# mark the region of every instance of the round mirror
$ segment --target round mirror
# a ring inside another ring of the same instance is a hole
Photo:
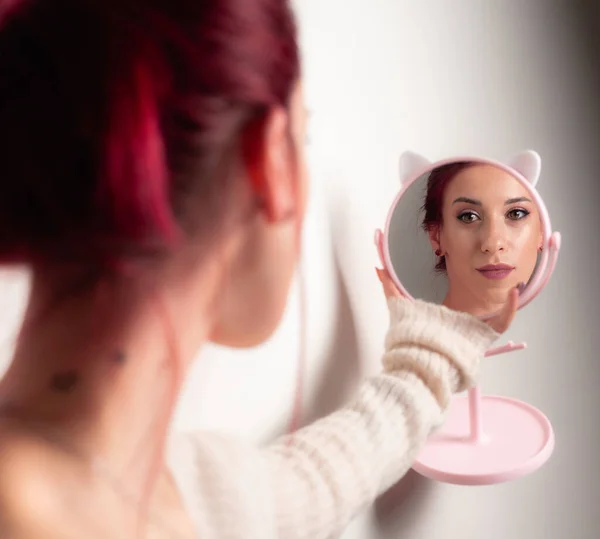
[[[560,235],[552,230],[547,210],[535,187],[540,175],[541,159],[536,152],[526,151],[519,154],[507,164],[477,157],[460,157],[432,163],[415,153],[407,152],[401,158],[402,186],[389,211],[384,232],[376,231],[375,241],[382,262],[403,294],[410,299],[417,298],[442,304],[451,309],[470,313],[484,319],[494,315],[505,302],[510,289],[520,286],[519,309],[531,301],[543,289],[554,269],[560,246]],[[477,485],[500,483],[530,473],[544,464],[554,449],[554,434],[549,420],[536,408],[515,399],[482,395],[478,387],[469,388],[468,398],[454,397],[444,424],[429,440],[414,464],[414,469],[427,477],[456,484]],[[486,351],[486,357],[521,349],[526,345],[511,343]]]
[[[559,245],[559,234],[553,234],[547,210],[535,187],[540,175],[541,160],[537,152],[527,151],[519,154],[508,164],[477,157],[452,158],[432,164],[422,157],[409,151],[403,154],[401,160],[402,187],[390,208],[383,233],[378,231],[376,240],[383,263],[402,292],[408,297],[443,304],[452,309],[468,312],[483,318],[492,317],[506,300],[509,289],[519,286],[521,290],[519,309],[527,304],[541,291],[553,270]]]

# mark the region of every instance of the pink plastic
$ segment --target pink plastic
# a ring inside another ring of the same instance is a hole
[[[469,390],[468,397],[454,397],[443,426],[430,437],[424,449],[419,455],[413,466],[414,470],[428,478],[448,483],[471,486],[496,484],[518,478],[533,472],[545,464],[553,452],[555,440],[551,423],[542,412],[525,402],[500,396],[482,396],[477,386]],[[524,345],[515,345],[510,341],[506,346],[490,350],[484,355],[487,357],[524,348]]]
[[[554,433],[549,420],[537,409],[521,401],[499,396],[483,396],[478,399],[478,406],[471,408],[473,400],[463,397],[454,399],[443,427],[430,437],[424,449],[413,466],[414,470],[428,478],[448,483],[471,486],[496,484],[521,477],[537,470],[548,460],[554,450]],[[485,428],[483,428],[483,417],[485,417]]]
[[[498,396],[482,396],[479,387],[469,389],[468,397],[460,396],[454,398],[443,427],[431,436],[413,467],[418,473],[432,479],[460,485],[488,485],[507,481],[526,475],[540,468],[552,454],[554,447],[554,433],[548,418],[537,409],[521,401]],[[407,154],[415,168],[405,180],[388,213],[384,232],[376,230],[375,243],[382,263],[403,295],[410,300],[414,299],[405,288],[394,270],[388,244],[392,217],[398,202],[412,184],[432,169],[457,161],[472,161],[499,167],[515,177],[528,191],[539,209],[544,239],[542,254],[535,272],[526,288],[520,296],[519,310],[530,303],[548,283],[557,262],[561,239],[559,232],[552,233],[550,218],[544,202],[535,188],[539,173],[539,156],[533,152],[524,152],[518,157],[520,165],[531,170],[534,177],[527,178],[513,167],[493,160],[476,157],[458,157],[430,163],[416,154]],[[509,341],[507,344],[487,351],[485,357],[511,352],[525,348],[525,343],[515,344]],[[495,312],[481,318],[491,318]]]

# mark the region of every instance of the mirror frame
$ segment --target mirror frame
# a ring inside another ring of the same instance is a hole
[[[424,175],[439,167],[461,161],[468,161],[499,168],[514,177],[529,193],[539,209],[543,236],[543,247],[540,260],[528,284],[519,298],[518,310],[523,308],[533,300],[546,285],[554,270],[561,242],[560,233],[552,232],[551,221],[545,204],[534,185],[521,173],[508,165],[493,159],[471,156],[458,156],[423,165],[401,182],[402,186],[388,211],[382,238],[378,238],[381,231],[376,231],[376,243],[381,261],[399,290],[408,300],[416,300],[404,287],[392,264],[389,246],[389,241],[391,222],[398,203],[410,187]],[[484,320],[494,317],[499,313],[495,312],[478,317]],[[379,245],[383,247],[381,251]]]

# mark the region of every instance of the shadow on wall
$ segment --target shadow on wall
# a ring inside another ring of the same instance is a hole
[[[305,394],[302,408],[299,428],[306,426],[321,418],[334,412],[346,404],[353,395],[363,378],[359,354],[356,328],[347,291],[341,275],[339,261],[335,258],[335,269],[337,288],[335,314],[335,324],[332,337],[329,343],[327,350],[318,361],[319,371],[311,376],[311,380],[305,380],[305,388],[310,390],[310,394]],[[261,437],[262,442],[267,443],[287,432],[287,415],[283,414],[277,424]]]
[[[431,494],[434,487],[433,483],[411,469],[398,483],[381,496],[376,501],[374,509],[374,525],[383,537],[395,535],[398,539],[413,537],[413,529],[420,520],[426,515],[427,507],[427,500]],[[398,523],[402,523],[402,533],[398,536]]]
[[[348,293],[340,271],[339,261],[336,256],[335,263],[336,282],[338,287],[335,326],[334,333],[328,350],[323,361],[323,366],[311,399],[305,405],[302,424],[306,425],[338,409],[346,403],[356,389],[363,377],[359,355],[357,334]]]
[[[594,82],[596,88],[600,88],[600,54],[597,53],[600,51],[600,3],[596,0],[582,0],[574,5],[573,13],[580,28],[579,38],[586,44],[587,58],[588,65],[590,68],[587,74],[590,79]],[[596,120],[600,120],[600,108],[594,107],[592,113],[596,115]]]

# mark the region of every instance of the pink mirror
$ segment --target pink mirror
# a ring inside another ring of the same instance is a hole
[[[560,235],[552,232],[550,220],[546,207],[536,188],[541,169],[541,161],[537,152],[527,151],[519,154],[507,164],[477,157],[452,158],[432,163],[409,151],[401,156],[401,188],[389,210],[383,235],[381,259],[399,288],[409,298],[415,297],[446,304],[451,308],[468,311],[485,319],[495,314],[494,305],[504,300],[507,289],[522,282],[526,285],[521,295],[520,309],[532,301],[545,286],[553,271],[560,245]]]
[[[450,309],[468,312],[484,320],[496,314],[510,288],[521,285],[519,308],[526,306],[542,291],[554,269],[560,247],[560,234],[552,231],[549,214],[536,186],[541,173],[541,159],[535,151],[523,151],[506,163],[478,157],[456,157],[432,163],[414,152],[404,152],[400,161],[401,187],[388,212],[384,230],[376,231],[376,242],[382,262],[401,291],[410,300],[417,298],[442,304]],[[540,411],[521,401],[498,396],[482,396],[479,388],[473,388],[466,397],[458,396],[454,399],[445,424],[430,440],[414,466],[417,471],[431,478],[452,483],[470,485],[493,484],[522,476],[537,469],[545,463],[553,451],[554,435],[550,422]],[[486,357],[522,349],[527,345],[510,343],[487,351]]]

